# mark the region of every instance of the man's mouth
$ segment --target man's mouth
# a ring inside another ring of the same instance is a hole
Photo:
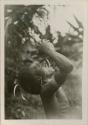
[[[31,59],[25,59],[27,60],[23,60],[24,65],[25,64],[29,64],[33,63],[33,60]]]

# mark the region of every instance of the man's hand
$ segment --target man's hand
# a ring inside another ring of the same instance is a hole
[[[42,52],[47,55],[48,55],[52,54],[50,53],[56,50],[55,49],[53,45],[53,44],[48,41],[44,39],[39,46],[40,53],[41,52]]]
[[[34,40],[36,44],[36,47],[39,48],[40,52],[43,52],[45,54],[49,54],[53,51],[55,50],[53,44],[49,42],[49,40],[44,39],[40,39],[39,35],[35,33],[33,32],[35,31],[31,32],[30,31],[30,35]]]

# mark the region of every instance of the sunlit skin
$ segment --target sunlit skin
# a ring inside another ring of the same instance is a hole
[[[23,67],[21,69],[19,76],[20,81],[23,88],[28,92],[32,94],[40,94],[41,99],[43,104],[47,119],[48,118],[57,118],[59,113],[58,100],[57,102],[56,93],[57,91],[64,82],[68,74],[72,71],[73,67],[71,61],[67,58],[61,54],[56,52],[54,48],[53,44],[45,40],[43,40],[39,45],[37,48],[30,44],[30,42],[28,42],[24,44],[20,53],[20,56],[23,63]],[[55,60],[56,65],[57,65],[59,70],[55,71],[51,66],[44,66],[42,62],[41,64],[41,58],[39,57],[39,53],[43,53],[44,55],[50,57],[54,62]]]

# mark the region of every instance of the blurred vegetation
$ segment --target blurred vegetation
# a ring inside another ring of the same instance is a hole
[[[5,118],[8,119],[32,119],[45,118],[45,116],[42,104],[40,97],[35,95],[31,95],[25,92],[23,92],[25,98],[22,99],[19,93],[19,91],[16,97],[14,97],[13,92],[14,85],[19,71],[19,66],[20,68],[21,64],[19,57],[19,49],[24,42],[29,41],[32,39],[30,34],[33,30],[34,33],[39,35],[40,39],[44,38],[48,40],[53,43],[57,51],[63,54],[72,60],[74,65],[74,69],[70,75],[68,77],[64,85],[63,86],[64,91],[65,91],[69,101],[70,106],[68,111],[68,115],[65,116],[68,118],[81,118],[81,100],[82,102],[81,94],[82,78],[81,74],[82,70],[82,56],[83,50],[82,52],[83,40],[83,26],[76,16],[74,16],[74,18],[77,24],[77,27],[72,24],[68,20],[67,22],[70,27],[69,32],[67,32],[64,37],[59,30],[58,32],[57,30],[57,42],[53,41],[56,39],[52,33],[51,32],[51,27],[48,23],[45,29],[45,34],[43,34],[40,30],[38,26],[33,19],[37,20],[38,19],[41,23],[47,19],[48,21],[48,15],[49,13],[45,6],[41,5],[31,5],[27,6],[19,5],[7,5],[9,6],[5,6]]]

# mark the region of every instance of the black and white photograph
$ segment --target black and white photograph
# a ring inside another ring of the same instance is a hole
[[[16,4],[12,4],[7,4],[3,5],[4,11],[3,18],[3,25],[4,29],[1,31],[4,31],[3,40],[3,58],[4,65],[3,67],[4,71],[2,73],[4,83],[3,87],[3,103],[1,103],[1,108],[2,106],[4,110],[3,117],[6,120],[49,120],[69,120],[67,121],[74,120],[79,120],[81,121],[84,117],[83,108],[86,107],[86,101],[83,102],[85,95],[83,96],[84,91],[86,92],[86,80],[84,84],[84,76],[86,76],[84,69],[85,65],[84,60],[84,51],[85,41],[85,14],[86,16],[85,9],[85,2],[74,2],[74,4],[70,4],[70,2],[58,4]],[[83,77],[83,73],[85,74]]]

